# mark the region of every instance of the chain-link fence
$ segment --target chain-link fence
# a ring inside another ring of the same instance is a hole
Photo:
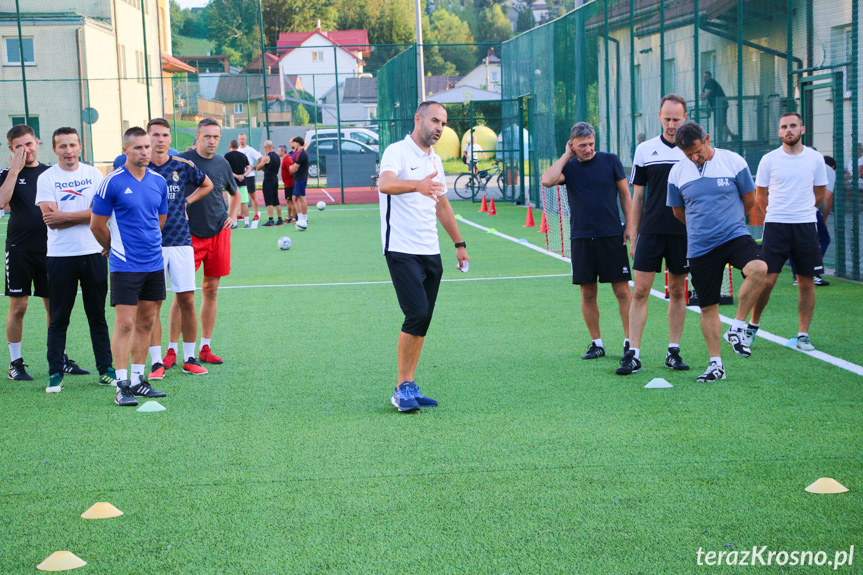
[[[803,141],[837,162],[834,208],[828,224],[834,240],[824,259],[840,276],[861,279],[860,224],[863,151],[859,134],[861,89],[859,70],[860,51],[860,3],[811,0],[597,0],[502,44],[503,101],[526,100],[526,123],[530,131],[530,201],[539,205],[539,175],[560,157],[572,124],[586,120],[597,128],[597,147],[618,154],[625,166],[631,166],[635,145],[661,132],[657,105],[664,94],[675,92],[687,99],[689,118],[704,124],[714,145],[741,153],[754,173],[763,154],[780,145],[776,125],[781,112],[795,110],[803,115],[807,130]],[[764,215],[751,214],[749,223],[758,234]]]

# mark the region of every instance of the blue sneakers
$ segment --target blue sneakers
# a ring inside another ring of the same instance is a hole
[[[399,412],[409,412],[419,410],[420,406],[413,394],[413,390],[410,384],[412,382],[404,382],[395,388],[394,393],[391,399],[391,403],[397,408]]]
[[[400,412],[407,412],[419,410],[422,407],[434,407],[438,405],[437,401],[431,398],[424,396],[420,391],[418,386],[412,381],[404,381],[395,390],[391,402]]]
[[[411,389],[415,400],[420,407],[435,407],[439,404],[437,401],[431,398],[422,395],[420,391],[418,386],[413,382],[406,382]]]

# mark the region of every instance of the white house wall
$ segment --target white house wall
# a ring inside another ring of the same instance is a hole
[[[282,74],[299,75],[303,86],[307,92],[315,94],[318,98],[336,85],[335,71],[337,66],[339,82],[343,82],[349,77],[353,77],[363,69],[358,65],[358,60],[340,48],[336,48],[326,39],[316,34],[306,40],[302,46],[293,50],[282,58],[279,64]],[[323,51],[324,61],[312,61],[312,54],[317,51]]]

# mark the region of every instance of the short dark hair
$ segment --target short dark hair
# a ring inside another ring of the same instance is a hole
[[[197,129],[201,129],[203,127],[210,126],[214,126],[221,127],[218,121],[210,117],[206,117],[201,120],[198,124]]]
[[[796,116],[799,120],[802,126],[803,124],[803,120],[802,115],[798,113],[795,111],[790,111],[782,114],[779,118],[780,122],[784,117],[792,116]]]
[[[660,110],[664,104],[669,101],[681,104],[683,107],[685,113],[687,109],[687,105],[686,100],[682,97],[676,94],[671,93],[665,96],[661,99],[660,106]]]
[[[123,141],[124,143],[132,138],[144,136],[148,135],[146,131],[142,128],[138,126],[133,126],[126,130],[123,137]]]
[[[703,127],[694,121],[686,121],[678,128],[675,137],[675,143],[679,148],[683,149],[692,147],[696,141],[704,142],[707,135]]]
[[[60,127],[53,132],[52,137],[52,147],[56,145],[56,137],[63,135],[74,135],[78,136],[78,130],[72,127]],[[80,135],[79,137],[79,143],[80,141]]]
[[[837,164],[834,158],[830,156],[824,156],[824,160],[826,165],[834,169],[834,170],[837,169]]]
[[[235,150],[233,149],[238,149],[239,146],[237,140],[231,140],[229,143],[229,149]]]
[[[434,105],[445,107],[441,103],[432,100],[428,100],[423,102],[419,104],[416,110],[415,114],[423,115],[427,109]]]
[[[33,128],[27,125],[23,124],[19,124],[12,127],[7,133],[7,142],[11,145],[13,140],[25,135],[30,135],[36,138],[36,134]]]
[[[287,146],[283,145],[279,145],[278,148],[279,149],[286,153],[287,153]]]
[[[301,147],[305,145],[305,142],[303,138],[299,136],[292,138],[292,140],[290,141],[298,143]]]
[[[154,118],[149,121],[147,125],[147,129],[148,133],[152,126],[159,126],[164,127],[170,130],[171,126],[167,120],[163,118]]]

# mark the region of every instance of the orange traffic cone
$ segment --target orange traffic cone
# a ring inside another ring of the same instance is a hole
[[[544,211],[543,210],[541,221],[539,232],[540,233],[548,233],[548,225],[546,215]]]
[[[481,213],[488,212],[487,201],[485,194],[484,196],[483,194],[482,199],[481,207],[479,211]]]
[[[496,212],[494,201],[493,197],[490,201],[490,203],[488,211],[488,215],[493,215],[491,216],[497,215]]]
[[[535,227],[535,224],[533,215],[532,210],[530,206],[528,206],[526,221],[524,227]]]

